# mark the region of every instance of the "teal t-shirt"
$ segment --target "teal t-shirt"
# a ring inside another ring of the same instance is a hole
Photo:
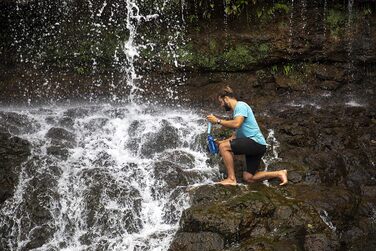
[[[241,101],[238,101],[234,109],[233,116],[234,118],[239,116],[243,116],[244,117],[244,121],[241,126],[241,127],[237,129],[236,133],[236,137],[238,138],[242,138],[247,137],[252,139],[258,143],[263,145],[267,145],[267,144],[263,135],[258,125],[252,110],[250,106],[246,103]]]

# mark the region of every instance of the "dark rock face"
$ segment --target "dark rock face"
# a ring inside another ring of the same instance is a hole
[[[40,247],[48,241],[53,235],[56,230],[48,223],[53,219],[52,210],[53,205],[58,208],[60,205],[53,204],[59,197],[57,190],[58,184],[57,179],[61,173],[59,168],[52,166],[40,172],[36,172],[40,165],[48,163],[48,160],[44,159],[32,158],[25,165],[25,177],[30,179],[22,186],[29,191],[25,196],[24,201],[13,213],[12,218],[8,219],[7,220],[9,224],[4,224],[1,230],[4,234],[4,239],[1,238],[0,245],[5,251],[7,248],[9,243],[12,243],[14,247],[19,240],[28,240],[21,247],[20,245],[21,250],[28,250]],[[17,224],[13,220],[19,220],[22,227],[21,229],[17,229],[15,233],[6,228],[11,228],[13,224]],[[28,215],[32,221],[31,221],[23,216]]]
[[[0,134],[0,192],[0,205],[8,198],[13,195],[14,189],[18,182],[18,177],[20,169],[20,164],[25,161],[30,154],[31,146],[28,141],[12,135],[6,132],[1,131]]]
[[[373,5],[369,3],[363,4],[355,0],[353,5],[340,1],[299,1],[274,2],[266,1],[257,1],[239,6],[235,6],[236,11],[224,20],[226,6],[221,2],[202,1],[199,9],[196,2],[188,2],[183,6],[175,2],[166,7],[163,1],[154,1],[152,5],[147,1],[139,1],[139,8],[146,13],[158,13],[156,6],[163,4],[166,13],[160,13],[159,26],[151,23],[143,23],[135,42],[140,44],[152,42],[158,46],[153,50],[146,46],[136,61],[137,71],[145,77],[137,83],[146,90],[145,94],[152,100],[158,94],[163,100],[172,78],[184,76],[187,86],[178,88],[181,93],[187,94],[193,103],[197,103],[197,97],[208,99],[207,91],[196,93],[195,87],[200,86],[210,90],[215,85],[223,85],[246,80],[248,87],[262,88],[266,85],[280,94],[292,91],[306,92],[316,88],[324,91],[343,89],[350,82],[360,83],[375,76],[375,27],[376,19]],[[128,35],[124,20],[126,5],[123,1],[115,1],[106,5],[102,14],[103,28],[89,29],[94,25],[88,22],[91,14],[86,5],[76,1],[67,7],[60,3],[24,1],[17,6],[7,1],[1,3],[4,7],[4,14],[0,16],[4,30],[2,59],[4,76],[0,95],[4,103],[17,101],[26,102],[28,97],[36,100],[53,98],[61,100],[67,97],[86,99],[88,94],[97,94],[96,98],[108,100],[111,95],[127,96],[129,91],[112,84],[123,81],[118,69],[129,62],[118,63],[114,61],[118,46],[125,41]],[[21,48],[28,52],[20,53],[41,68],[62,69],[63,71],[48,70],[44,73],[30,69],[25,71],[22,63],[17,62],[17,57],[6,56],[17,54],[17,50],[12,44],[13,37],[4,34],[11,34],[13,28],[19,31],[15,37],[20,36]],[[166,33],[164,24],[169,23],[181,23],[182,20],[171,20],[172,16],[183,17],[184,26],[178,28],[183,36],[173,41],[179,49],[172,52],[165,48],[170,36],[174,36],[174,29]],[[50,82],[60,84],[46,90],[43,77],[55,76]],[[91,37],[99,35],[94,44],[82,40],[78,35]],[[102,73],[90,74],[96,71],[92,59],[98,62],[95,66]],[[80,25],[70,22],[71,18],[79,20]],[[36,31],[30,35],[22,29]],[[174,73],[171,79],[163,73]],[[96,52],[89,49],[99,45]],[[158,82],[158,87],[149,85],[154,82]],[[97,1],[93,1],[94,5],[102,5]],[[308,86],[301,85],[308,82],[312,83]],[[49,50],[52,44],[56,50]],[[43,55],[42,59],[33,54]],[[57,19],[61,25],[55,26]],[[145,37],[148,41],[142,41],[141,37]],[[21,91],[28,89],[27,95]],[[52,37],[45,40],[47,34]],[[245,77],[238,77],[241,72]],[[49,22],[44,21],[47,15]],[[36,40],[43,44],[35,44]],[[174,65],[179,62],[179,68]]]
[[[141,200],[139,192],[133,188],[122,185],[115,182],[115,178],[109,171],[99,168],[92,168],[94,169],[85,170],[79,175],[86,180],[88,186],[87,191],[83,191],[87,195],[84,202],[85,208],[84,222],[94,231],[89,231],[85,236],[81,238],[81,242],[88,245],[93,239],[101,236],[110,235],[114,231],[121,231],[125,227],[128,233],[133,233],[138,231],[142,224],[140,219],[141,205]],[[106,200],[107,196],[111,200],[115,200],[119,205],[118,209],[115,208],[111,209],[106,208]],[[118,221],[119,223],[116,230],[112,228],[113,221]],[[128,211],[127,214],[123,214],[126,207]],[[118,218],[119,215],[123,215],[122,218]]]

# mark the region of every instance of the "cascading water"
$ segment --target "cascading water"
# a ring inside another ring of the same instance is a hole
[[[140,106],[116,107],[105,105],[74,108],[38,109],[15,112],[26,117],[31,128],[20,135],[32,143],[32,155],[27,162],[23,164],[15,196],[4,204],[0,212],[0,228],[3,234],[0,245],[9,250],[85,250],[167,250],[177,225],[182,210],[187,206],[187,186],[200,183],[207,183],[218,176],[217,169],[207,164],[207,155],[200,142],[205,142],[205,124],[201,117],[189,111],[182,112],[153,110]]]
[[[92,57],[89,61],[94,74],[99,67],[98,57],[102,52],[99,46],[103,45],[106,31],[114,24],[127,29],[127,38],[114,49],[113,66],[120,65],[124,78],[119,82],[113,81],[109,88],[112,102],[125,101],[125,106],[117,107],[109,105],[90,106],[82,104],[80,108],[67,108],[61,107],[19,110],[15,113],[25,117],[32,128],[23,132],[19,136],[28,140],[32,146],[32,156],[22,166],[15,195],[4,203],[0,212],[0,229],[4,233],[0,243],[1,248],[13,250],[167,250],[178,223],[182,210],[188,206],[186,188],[191,185],[210,182],[219,176],[217,169],[207,162],[208,157],[202,145],[206,141],[203,136],[205,123],[200,116],[188,111],[174,111],[141,105],[134,103],[144,91],[136,82],[141,78],[135,65],[141,50],[158,45],[149,38],[145,38],[137,32],[141,24],[157,18],[159,14],[142,15],[137,1],[128,0],[122,5],[104,2],[98,7],[91,1],[87,1],[90,21],[88,35],[95,40],[88,48]],[[95,78],[87,99],[91,102],[97,101],[97,89],[104,83]],[[114,21],[119,15],[120,10],[126,11],[125,27],[120,21]],[[52,82],[48,77],[44,79],[43,88],[56,89],[60,83],[51,88]],[[170,99],[177,98],[172,88],[166,90],[166,97]],[[166,45],[167,52],[173,53],[176,46],[171,42]],[[32,95],[27,87],[25,91],[31,104]],[[63,13],[66,3],[59,7],[59,13]],[[42,61],[34,61],[35,66],[39,66]],[[22,34],[20,39],[15,39],[22,44]],[[164,6],[157,11],[164,12]],[[173,34],[170,41],[176,39]],[[73,13],[74,9],[66,8]],[[106,15],[107,19],[101,17]]]
[[[265,171],[269,170],[267,169],[269,164],[276,161],[281,160],[281,159],[278,155],[278,148],[280,144],[277,140],[275,136],[275,133],[273,129],[269,129],[271,130],[268,130],[268,134],[266,139],[268,146],[268,150],[266,154],[263,158],[263,160],[265,164]]]

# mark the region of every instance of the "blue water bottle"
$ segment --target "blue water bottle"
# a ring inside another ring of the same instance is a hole
[[[212,125],[209,121],[208,124],[208,149],[211,154],[218,154],[218,148],[215,142],[213,136],[212,138],[211,131]]]

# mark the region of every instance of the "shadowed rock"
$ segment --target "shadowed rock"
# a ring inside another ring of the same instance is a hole
[[[195,250],[207,251],[214,250],[222,250],[224,246],[224,241],[221,235],[215,233],[209,232],[201,232],[199,233],[178,233],[175,238],[169,249],[170,250],[190,251]]]
[[[5,112],[1,111],[0,114],[0,128],[5,131],[7,131],[15,135],[27,133],[32,133],[39,129],[40,125],[34,120],[25,115],[14,112]]]
[[[15,188],[18,182],[18,178],[20,170],[20,164],[25,161],[30,154],[31,149],[31,145],[28,141],[12,135],[6,132],[0,132],[0,190],[0,205],[8,198],[12,196]]]
[[[69,155],[69,150],[67,150],[73,148],[76,146],[76,142],[75,135],[65,129],[61,128],[57,128],[53,127],[47,132],[46,137],[50,139],[51,139],[51,144],[47,149],[47,153],[66,160],[67,159]]]

